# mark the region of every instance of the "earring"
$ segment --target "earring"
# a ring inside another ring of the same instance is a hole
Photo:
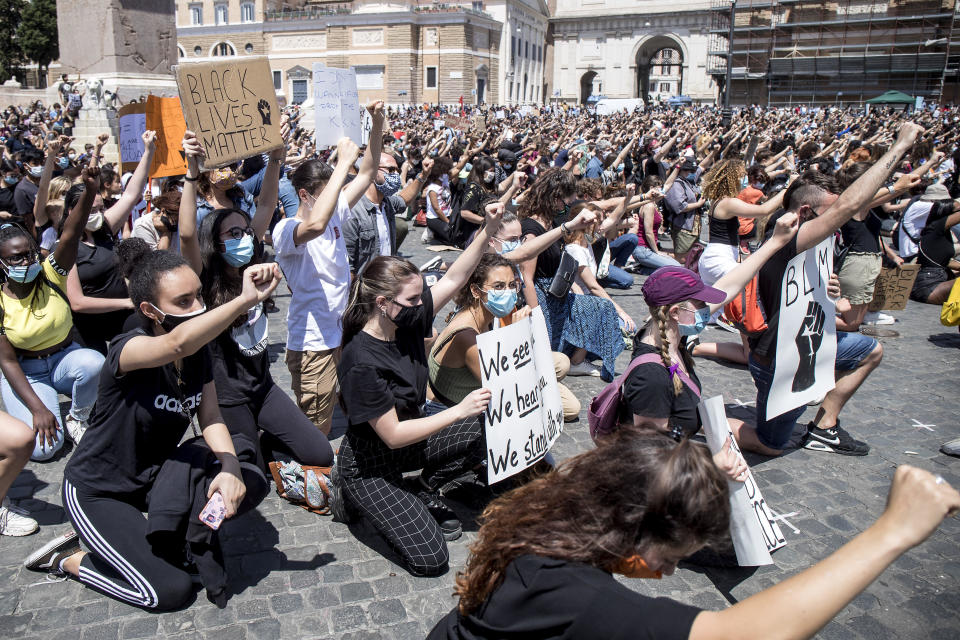
[[[386,316],[385,308],[381,307],[380,309],[382,318],[383,317],[387,317]]]

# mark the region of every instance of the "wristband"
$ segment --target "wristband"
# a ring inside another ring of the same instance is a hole
[[[560,225],[561,232],[564,233],[570,233],[570,232],[566,225],[567,223],[565,222]]]
[[[190,182],[197,182],[198,178],[196,177],[192,178],[188,176],[184,176],[184,180]]]
[[[893,185],[889,185],[886,187],[890,195],[895,194],[896,190]]]

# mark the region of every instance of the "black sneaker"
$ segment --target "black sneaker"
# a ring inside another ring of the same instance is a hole
[[[52,540],[28,557],[23,564],[25,568],[35,571],[41,571],[56,574],[63,574],[59,566],[61,561],[80,551],[78,534],[73,530]]]
[[[336,458],[332,467],[329,480],[330,487],[329,505],[333,520],[340,523],[348,524],[355,521],[357,517],[354,511],[350,509],[342,489],[342,482],[340,477]]]
[[[803,441],[803,447],[810,450],[833,452],[841,455],[856,456],[863,456],[868,454],[870,447],[866,443],[856,440],[837,423],[834,427],[827,429],[816,428],[811,421],[807,426],[807,433]]]
[[[421,481],[421,488],[416,494],[419,499],[424,503],[430,513],[437,522],[445,541],[452,541],[458,539],[462,534],[462,526],[460,521],[454,512],[442,502],[438,493],[425,487]]]

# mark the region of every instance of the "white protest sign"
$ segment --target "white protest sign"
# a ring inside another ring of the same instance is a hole
[[[358,145],[363,144],[360,107],[355,72],[350,70],[327,67],[321,63],[313,63],[313,87],[315,134],[315,143],[318,148],[335,146],[341,137],[348,137]]]
[[[134,171],[144,152],[144,146],[142,135],[146,129],[146,103],[136,103],[131,105],[124,105],[118,112],[118,145],[121,161],[122,172]]]
[[[492,392],[491,402],[484,414],[488,465],[488,483],[493,484],[525,469],[542,459],[561,433],[563,426],[563,415],[550,344],[542,311],[537,307],[530,316],[514,323],[476,336],[482,373],[482,386]]]
[[[373,124],[372,117],[366,108],[361,108],[361,144],[365,145],[369,144],[369,139]]]
[[[504,110],[498,110],[495,115],[497,120],[498,119],[503,119],[507,116]]]
[[[777,522],[762,496],[751,470],[747,465],[746,480],[739,482],[728,479],[730,508],[730,530],[739,566],[758,566],[772,564],[770,552],[786,545],[786,541]],[[698,408],[709,448],[712,454],[717,454],[730,440],[738,457],[743,458],[730,430],[721,395],[701,400]]]
[[[835,386],[836,327],[835,302],[827,296],[826,286],[833,268],[833,235],[788,262],[782,281],[774,375],[767,402],[766,420],[770,419],[822,397]]]
[[[442,119],[435,119],[433,120],[434,130],[439,131],[444,129],[445,125],[445,121]]]

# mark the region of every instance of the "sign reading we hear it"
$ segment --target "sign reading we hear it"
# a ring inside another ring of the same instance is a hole
[[[184,118],[189,129],[193,131],[204,148],[205,156],[201,163],[201,170],[207,170],[226,165],[241,159],[280,148],[284,145],[280,132],[281,115],[274,90],[269,65],[265,57],[233,58],[220,62],[186,63],[174,67]]]

